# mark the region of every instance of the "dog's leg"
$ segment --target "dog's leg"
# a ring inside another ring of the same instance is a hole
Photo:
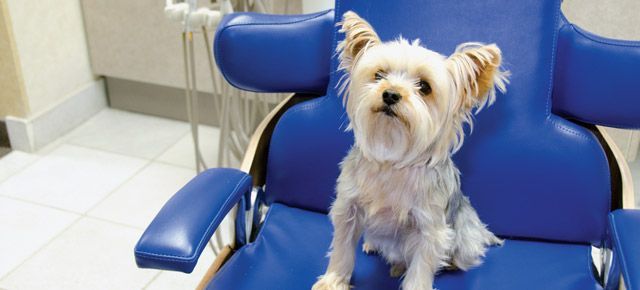
[[[458,268],[466,270],[472,267],[480,265],[485,254],[488,246],[495,245],[500,245],[504,242],[498,238],[486,228],[479,218],[475,210],[470,203],[467,197],[463,196],[462,193],[456,193],[460,196],[457,208],[451,209],[456,211],[450,214],[452,218],[451,222],[455,232],[455,236],[452,248],[450,254],[452,264]]]
[[[407,271],[402,282],[402,290],[416,290],[433,289],[433,279],[436,273],[441,267],[446,265],[447,253],[453,237],[453,232],[446,224],[444,219],[437,221],[433,219],[423,218],[418,220],[418,228],[422,230],[410,234],[405,241],[403,248],[406,249],[404,254],[407,262]]]
[[[357,244],[362,232],[361,215],[356,204],[349,200],[338,198],[334,203],[331,209],[330,214],[334,228],[333,239],[331,245],[330,261],[326,272],[313,286],[312,290],[347,290],[350,288],[349,284],[355,261],[355,252]]]

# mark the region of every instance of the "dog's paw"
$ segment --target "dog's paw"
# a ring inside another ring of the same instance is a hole
[[[370,243],[366,242],[364,242],[362,248],[362,250],[365,254],[370,255],[375,253],[376,251],[376,250]]]
[[[395,277],[393,278],[401,277],[406,271],[406,266],[403,264],[393,264],[390,269],[390,277]]]
[[[455,267],[457,270],[461,270],[466,271],[477,266],[481,265],[483,261],[482,258],[484,256],[484,252],[480,252],[471,254],[463,255],[459,254],[453,258],[451,265]]]
[[[312,286],[312,290],[350,290],[349,280],[340,277],[334,273],[328,273],[319,277],[317,282]]]

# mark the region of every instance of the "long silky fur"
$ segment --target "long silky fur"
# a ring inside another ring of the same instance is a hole
[[[354,12],[348,11],[343,15],[343,20],[335,24],[340,26],[339,32],[345,34],[345,39],[337,44],[336,51],[339,56],[339,63],[338,70],[344,73],[338,82],[338,91],[343,97],[343,105],[348,97],[349,73],[352,67],[367,50],[369,48],[380,43],[380,39],[368,22],[364,21]]]
[[[460,173],[451,158],[464,142],[464,123],[472,124],[473,115],[495,102],[497,90],[505,93],[509,73],[500,68],[502,61],[501,50],[494,44],[467,43],[459,45],[454,54],[447,57],[422,47],[418,39],[410,42],[402,38],[382,43],[371,25],[352,12],[347,12],[339,24],[346,38],[335,48],[340,60],[338,69],[344,72],[337,85],[350,120],[347,128],[354,131],[355,143],[341,164],[341,172],[336,186],[337,196],[330,210],[330,217],[334,227],[334,233],[329,253],[330,261],[326,271],[313,286],[312,290],[345,290],[350,288],[349,283],[355,263],[355,253],[360,237],[364,236],[364,250],[375,252],[384,258],[391,266],[390,275],[398,275],[405,269],[402,290],[417,290],[432,289],[433,277],[441,268],[450,266],[465,270],[480,264],[488,247],[502,243],[482,222],[468,199],[460,190]],[[381,106],[386,106],[380,95],[390,88],[402,96],[398,102],[384,108],[393,110],[393,114],[382,113]],[[419,82],[426,79],[430,84],[432,92],[426,95],[420,92]],[[374,77],[376,71],[383,70],[383,77]]]

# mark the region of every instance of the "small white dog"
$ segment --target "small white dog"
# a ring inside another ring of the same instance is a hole
[[[488,246],[502,244],[501,240],[488,230],[460,189],[460,174],[450,156],[461,147],[464,135],[463,124],[472,122],[472,114],[495,100],[496,88],[504,93],[508,72],[501,71],[501,50],[495,45],[484,45],[477,43],[466,43],[459,45],[454,54],[447,57],[422,47],[417,39],[412,42],[402,39],[383,43],[369,24],[352,11],[344,14],[340,32],[345,33],[345,40],[339,44],[340,69],[346,71],[341,88],[346,100],[346,109],[355,138],[355,143],[341,165],[342,170],[337,185],[337,198],[329,211],[334,228],[329,265],[325,274],[313,285],[314,290],[348,290],[354,264],[355,252],[360,236],[364,235],[364,252],[378,252],[391,266],[390,276],[404,276],[402,286],[403,290],[424,290],[433,288],[434,274],[444,266],[465,270],[480,264]]]

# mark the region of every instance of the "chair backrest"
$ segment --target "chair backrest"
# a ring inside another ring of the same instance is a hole
[[[497,234],[508,237],[529,238],[582,243],[597,243],[604,238],[606,215],[610,209],[611,183],[606,155],[594,134],[588,130],[553,114],[551,110],[556,45],[560,19],[560,0],[432,0],[428,1],[402,0],[391,1],[385,0],[349,1],[337,0],[335,16],[338,22],[345,11],[352,10],[370,22],[384,41],[401,36],[409,39],[420,38],[428,48],[446,55],[451,54],[458,43],[473,41],[495,43],[502,49],[506,68],[512,72],[506,95],[498,95],[496,104],[477,115],[474,130],[454,159],[462,173],[462,187],[483,220]],[[326,212],[335,195],[335,184],[339,171],[338,165],[353,142],[353,136],[344,130],[348,121],[334,87],[341,73],[334,72],[338,61],[334,58],[331,65],[332,71],[331,81],[326,96],[296,105],[287,111],[277,125],[271,141],[267,171],[267,202],[278,202],[311,210]],[[334,45],[343,37],[336,31]]]

